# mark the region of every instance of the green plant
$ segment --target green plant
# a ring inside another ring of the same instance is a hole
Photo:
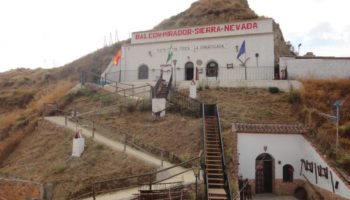
[[[142,101],[142,103],[138,105],[138,110],[142,112],[147,112],[152,110],[152,104],[150,99],[144,99],[146,100]]]
[[[64,172],[67,168],[67,166],[63,164],[57,164],[59,165],[55,166],[54,170],[54,174],[59,174]]]
[[[279,88],[277,87],[269,87],[268,90],[271,94],[275,94],[280,92]]]
[[[297,104],[301,103],[301,96],[299,91],[295,90],[292,87],[290,91],[289,90],[288,101],[292,104]]]
[[[99,144],[96,146],[97,150],[103,150],[104,148],[105,147],[101,144]]]
[[[128,102],[128,104],[126,106],[127,111],[131,113],[135,111],[136,109],[136,105],[132,102]]]
[[[112,102],[113,101],[111,96],[101,96],[100,99],[102,103],[102,105],[107,106],[105,105],[110,105]]]
[[[86,96],[90,96],[94,93],[92,91],[86,88],[81,88],[75,92],[70,93],[67,95],[71,96],[70,95],[75,97]]]

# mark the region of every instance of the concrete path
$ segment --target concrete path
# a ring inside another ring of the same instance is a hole
[[[259,194],[254,196],[253,195],[253,200],[296,200],[298,199],[292,196],[279,196],[272,194]]]
[[[150,164],[160,167],[161,163],[160,159],[154,156],[135,149],[127,145],[126,152],[127,154]],[[96,200],[124,200],[132,198],[134,194],[138,194],[138,188],[134,188],[130,189],[108,194],[97,196]],[[95,141],[104,145],[114,150],[123,151],[125,146],[121,142],[110,139],[95,131],[94,138]],[[67,128],[73,131],[76,131],[76,124],[72,122],[68,121],[65,127],[65,117],[59,116],[54,117],[45,117],[45,121],[46,120],[50,122]],[[183,181],[184,184],[190,184],[195,182],[195,178],[192,170],[181,175],[177,176],[163,182],[178,182]],[[171,176],[185,171],[188,169],[181,167],[176,167],[167,171],[167,175]],[[78,128],[82,130],[82,134],[86,137],[92,137],[92,131],[87,129],[83,127]],[[163,164],[163,168],[174,166],[170,162],[164,161]]]

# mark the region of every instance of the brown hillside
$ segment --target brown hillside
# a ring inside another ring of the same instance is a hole
[[[188,9],[183,12],[163,21],[154,28],[154,30],[159,30],[176,28],[192,26],[199,26],[204,25],[226,23],[233,22],[239,20],[243,20],[256,19],[260,17],[250,8],[247,0],[199,0],[191,5],[189,9]],[[273,25],[275,45],[275,63],[278,63],[280,56],[289,56],[294,54],[287,46],[284,39],[282,32],[278,24],[274,21]]]
[[[182,27],[187,26],[196,26],[212,24],[225,23],[234,21],[239,20],[254,19],[258,18],[254,11],[250,9],[247,0],[199,0],[191,5],[191,7],[185,11],[168,19],[165,20],[155,27],[156,30],[162,29],[166,29]]]
[[[22,134],[18,135],[12,133],[22,132],[22,127],[30,126],[29,131],[35,127],[36,119],[43,111],[45,103],[62,102],[59,104],[64,105],[68,99],[63,98],[66,94],[79,80],[80,72],[87,71],[99,74],[106,68],[115,53],[122,43],[118,43],[98,50],[62,67],[50,69],[43,69],[39,68],[33,70],[21,68],[8,71],[0,74],[0,135],[0,164],[6,158],[19,142],[22,138]],[[87,77],[88,81],[93,81],[94,76]]]

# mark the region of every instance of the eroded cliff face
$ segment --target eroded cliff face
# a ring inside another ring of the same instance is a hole
[[[242,20],[258,19],[260,17],[250,8],[247,0],[199,0],[191,5],[188,9],[181,13],[171,17],[163,21],[154,28],[154,30],[161,30],[185,27],[207,25],[214,24],[227,23]],[[286,46],[282,32],[278,24],[274,22],[273,25],[275,44],[275,63],[278,63],[279,56],[283,56],[294,55],[288,50],[290,49]]]

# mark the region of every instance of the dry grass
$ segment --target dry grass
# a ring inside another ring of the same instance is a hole
[[[219,110],[222,120],[226,123],[225,126],[231,127],[231,123],[236,122],[259,123],[294,123],[299,120],[293,111],[293,106],[288,101],[288,94],[286,93],[271,94],[267,89],[256,89],[234,88],[220,88],[218,89],[213,89],[202,91],[200,93],[201,100],[207,103],[217,103],[219,106]]]
[[[69,192],[74,192],[87,185],[88,181],[94,177],[98,180],[101,179],[123,177],[127,175],[136,174],[151,171],[152,167],[129,156],[121,152],[117,152],[95,143],[90,140],[86,140],[86,149],[80,159],[69,159],[71,154],[73,133],[62,129],[56,129],[55,126],[49,125],[40,125],[36,131],[28,137],[26,137],[6,161],[2,165],[0,173],[9,174],[26,179],[42,182],[55,183],[54,199],[65,199]]]
[[[301,91],[303,107],[301,116],[303,117],[305,121],[315,132],[310,137],[322,152],[326,154],[340,167],[341,167],[350,174],[350,114],[350,79],[333,79],[331,80],[307,80],[303,81],[304,87],[302,91]],[[340,122],[340,144],[341,148],[337,153],[336,150],[335,144],[336,132],[335,123],[316,113],[325,113],[335,115],[335,109],[333,105],[336,100],[343,100],[343,105],[340,112],[341,119]]]

